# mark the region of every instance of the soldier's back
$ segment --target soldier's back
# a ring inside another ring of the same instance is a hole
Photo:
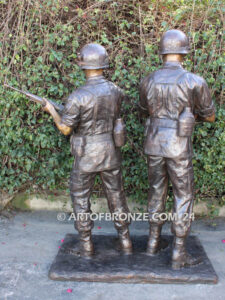
[[[145,77],[141,86],[141,92],[144,96],[146,100],[146,103],[150,116],[157,118],[166,118],[174,120],[178,120],[181,113],[185,107],[191,107],[193,113],[198,106],[198,100],[197,94],[201,98],[207,97],[211,100],[205,80],[201,77],[182,68],[181,64],[177,63],[166,63],[163,67]]]
[[[80,104],[80,120],[79,125],[76,132],[81,134],[88,135],[99,134],[113,131],[113,125],[115,120],[119,114],[122,96],[121,90],[111,82],[107,80],[102,76],[99,78],[88,79],[84,86],[80,87],[75,93],[76,94],[75,98],[79,98]]]
[[[77,168],[83,172],[99,172],[116,168],[120,166],[121,161],[119,149],[115,147],[113,137],[114,121],[118,118],[120,111],[120,106],[123,95],[120,89],[111,82],[107,80],[102,76],[99,76],[88,79],[84,85],[71,94],[70,99],[73,107],[76,106],[79,110],[79,120],[71,138],[72,152],[76,156],[76,161],[75,161]],[[80,155],[77,150],[79,147],[81,148]]]

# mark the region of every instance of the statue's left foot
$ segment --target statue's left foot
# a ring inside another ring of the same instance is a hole
[[[165,249],[168,245],[168,244],[167,240],[163,239],[161,236],[161,234],[162,224],[151,224],[150,226],[149,239],[148,237],[147,249],[146,254],[152,256],[153,256],[159,252],[160,250]]]

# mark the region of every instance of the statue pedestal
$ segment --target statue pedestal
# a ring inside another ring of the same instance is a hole
[[[198,238],[194,236],[189,236],[187,242],[189,253],[194,256],[202,258],[202,264],[179,270],[173,270],[170,263],[171,255],[172,236],[162,236],[169,241],[169,246],[153,257],[145,254],[147,240],[147,236],[132,236],[134,254],[130,255],[124,255],[119,252],[118,240],[116,236],[100,235],[93,235],[93,240],[95,248],[95,255],[91,258],[84,258],[79,255],[78,242],[78,235],[67,234],[63,243],[50,269],[49,274],[50,279],[54,280],[67,281],[109,282],[128,283],[209,283],[213,284],[217,283],[218,278]]]

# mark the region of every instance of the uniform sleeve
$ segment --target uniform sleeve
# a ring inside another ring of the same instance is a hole
[[[73,94],[71,94],[68,99],[64,107],[64,109],[62,113],[62,117],[61,122],[67,126],[72,128],[76,127],[80,119],[80,110],[79,99]]]
[[[202,77],[201,80],[195,88],[194,92],[195,106],[194,113],[204,118],[211,116],[215,113],[215,109],[214,104],[212,100],[208,86],[206,82]]]
[[[116,116],[115,114],[116,119],[120,118],[121,116],[121,106],[123,101],[125,101],[126,97],[126,96],[123,91],[122,89],[118,88],[117,90],[118,94],[118,98],[116,108]]]
[[[140,100],[139,107],[142,114],[147,114],[148,110],[147,100],[146,91],[146,81],[147,80],[143,79],[140,84],[139,90],[140,96]]]

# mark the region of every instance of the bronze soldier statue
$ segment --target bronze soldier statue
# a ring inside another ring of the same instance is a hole
[[[132,246],[128,230],[129,220],[117,216],[129,212],[123,188],[121,169],[121,155],[119,147],[123,145],[124,141],[124,135],[123,128],[120,117],[120,109],[124,96],[120,88],[119,88],[103,76],[103,70],[109,66],[108,54],[103,46],[96,44],[88,44],[82,48],[79,58],[79,65],[84,71],[87,79],[84,85],[73,92],[69,97],[64,107],[63,111],[59,114],[51,103],[46,100],[46,104],[43,109],[47,112],[51,114],[59,130],[65,135],[71,135],[71,151],[75,158],[71,175],[70,184],[70,191],[76,218],[75,227],[78,230],[80,242],[80,251],[81,255],[90,256],[94,251],[91,234],[93,226],[93,222],[90,217],[91,212],[90,203],[90,197],[96,174],[100,174],[107,199],[110,212],[117,215],[114,222],[118,233],[121,249],[123,253],[130,254],[132,250]]]
[[[183,69],[182,64],[184,57],[189,51],[189,42],[187,37],[181,30],[169,30],[163,34],[160,43],[160,53],[163,59],[163,66],[143,79],[140,88],[140,101],[142,112],[149,116],[147,124],[146,138],[144,148],[145,153],[148,157],[149,183],[148,210],[149,214],[150,230],[147,248],[147,252],[150,256],[156,254],[163,246],[163,242],[161,238],[161,230],[164,222],[159,215],[165,211],[165,204],[167,196],[168,184],[169,178],[172,184],[174,199],[174,203],[173,210],[175,219],[172,223],[172,231],[175,236],[174,239],[172,255],[172,268],[177,269],[199,263],[199,259],[193,257],[187,253],[185,242],[191,225],[191,215],[193,206],[194,194],[193,186],[192,145],[191,136],[194,126],[195,119],[194,115],[203,121],[210,122],[214,122],[215,118],[215,110],[207,84],[204,79],[194,74]]]

